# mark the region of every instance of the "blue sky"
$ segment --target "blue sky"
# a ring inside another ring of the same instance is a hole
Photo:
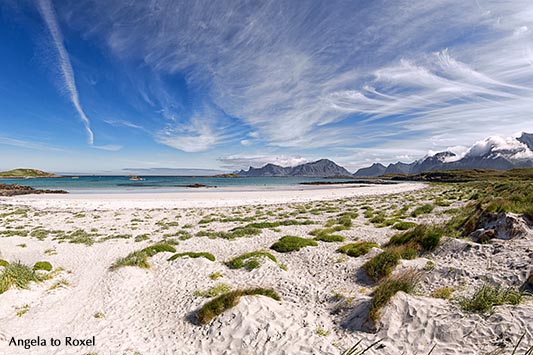
[[[327,156],[351,170],[376,162],[412,161],[432,151],[464,147],[491,135],[514,135],[521,131],[533,132],[533,5],[531,1],[388,0],[312,1],[189,1],[160,0],[140,1],[82,0],[2,0],[0,6],[0,169],[30,167],[63,172],[120,172],[124,169],[189,168],[231,170],[273,162],[287,166]]]

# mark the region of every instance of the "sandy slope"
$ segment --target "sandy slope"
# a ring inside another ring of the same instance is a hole
[[[384,337],[383,348],[370,350],[367,354],[425,354],[435,344],[434,354],[484,354],[516,341],[524,330],[528,331],[523,345],[532,342],[533,312],[530,301],[518,306],[499,306],[493,315],[485,316],[464,313],[452,302],[426,297],[430,291],[443,285],[455,285],[460,293],[468,293],[486,277],[492,276],[503,285],[517,285],[523,282],[529,265],[533,233],[501,244],[464,246],[470,242],[451,240],[446,242],[431,256],[403,262],[403,267],[424,268],[430,257],[435,266],[425,277],[417,296],[398,294],[383,311],[378,333],[373,334],[365,329],[372,284],[360,271],[361,265],[380,250],[374,249],[365,257],[349,258],[335,252],[340,243],[324,243],[287,254],[272,252],[287,268],[286,272],[268,259],[254,271],[228,269],[223,262],[246,252],[269,248],[280,236],[289,234],[307,237],[310,230],[320,227],[337,212],[313,214],[299,212],[300,204],[270,204],[264,206],[170,209],[171,205],[185,207],[185,202],[162,197],[162,209],[154,209],[154,197],[135,201],[150,202],[140,210],[141,203],[117,198],[101,201],[95,198],[71,198],[66,199],[29,197],[3,200],[16,203],[15,208],[4,204],[0,213],[13,213],[23,203],[31,206],[25,215],[14,214],[4,218],[1,229],[21,227],[30,230],[38,226],[48,230],[96,230],[101,235],[93,246],[61,242],[50,237],[40,240],[30,237],[0,237],[0,258],[32,265],[36,260],[46,260],[65,270],[51,280],[31,286],[30,290],[12,289],[0,295],[0,354],[79,354],[96,353],[100,355],[135,354],[339,354],[362,338],[364,346]],[[215,254],[217,261],[184,258],[169,262],[170,253],[157,254],[150,261],[152,267],[148,270],[131,267],[110,271],[109,267],[115,260],[164,238],[164,234],[184,229],[193,234],[202,230],[226,230],[242,224],[238,222],[198,222],[210,214],[221,216],[252,216],[258,220],[304,217],[315,221],[314,225],[285,226],[275,230],[265,228],[259,236],[230,240],[199,237],[178,241],[177,252],[206,251]],[[191,322],[191,315],[209,299],[194,296],[195,290],[205,290],[219,283],[226,283],[234,289],[257,286],[274,288],[282,296],[281,303],[265,297],[243,297],[239,305],[202,327]],[[360,194],[340,201],[310,202],[308,207],[354,211],[365,205],[381,208],[433,198],[427,189],[408,192],[372,186],[373,195],[361,196],[362,189],[333,190]],[[10,337],[96,337],[96,346],[76,348],[60,347],[38,347],[28,350],[6,346]],[[386,241],[395,231],[370,225],[361,210],[352,229],[338,232],[349,240]],[[433,215],[420,217],[419,221],[437,222],[445,217],[438,208]],[[98,242],[99,238],[131,232],[132,237]],[[152,240],[135,242],[133,237],[147,232]],[[284,196],[285,192],[264,195],[261,199],[275,196],[271,203]],[[29,311],[18,318],[16,307],[29,306]],[[223,276],[214,282],[208,276],[219,271]],[[62,278],[69,284],[49,290]],[[307,195],[302,201],[314,200],[317,195]],[[402,192],[392,195],[376,195],[377,190],[383,193]],[[56,255],[45,254],[48,249],[55,249]],[[179,226],[163,226],[175,220]],[[232,203],[222,197],[223,205]],[[496,248],[498,253],[487,262]]]

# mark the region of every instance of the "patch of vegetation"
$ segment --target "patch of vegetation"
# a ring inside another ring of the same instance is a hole
[[[100,319],[105,318],[105,315],[101,312],[96,312],[93,316],[95,317],[93,318]]]
[[[317,335],[323,336],[327,336],[331,333],[330,332],[322,328],[316,328],[315,332],[316,332]]]
[[[383,252],[375,256],[369,260],[362,266],[372,280],[378,281],[389,275],[390,275],[401,259],[401,255],[397,251],[390,249],[385,249]]]
[[[403,231],[406,230],[410,229],[416,226],[417,224],[413,222],[403,221],[399,221],[394,224],[392,228]]]
[[[319,244],[315,241],[310,239],[293,236],[285,236],[281,238],[271,246],[271,249],[281,253],[285,253],[289,252],[298,251],[303,248],[309,246],[316,246]]]
[[[10,263],[5,260],[1,259],[0,260],[0,267],[7,267],[9,264]]]
[[[197,297],[202,297],[209,298],[216,297],[224,293],[226,293],[230,291],[232,287],[229,285],[224,283],[220,283],[215,285],[204,291],[197,290],[194,292],[194,296]]]
[[[455,290],[453,287],[441,287],[437,289],[436,289],[430,293],[430,297],[443,299],[448,300],[450,299],[452,294]]]
[[[57,289],[62,287],[66,287],[70,286],[70,283],[66,280],[62,278],[63,279],[61,279],[53,284],[53,285],[49,287],[49,291]]]
[[[19,262],[14,262],[6,266],[0,274],[0,294],[4,293],[12,287],[15,287],[21,289],[27,289],[29,284],[32,282],[39,282],[43,280],[32,268]]]
[[[28,236],[30,232],[26,230],[22,230],[18,229],[17,230],[13,230],[9,229],[11,230],[6,230],[0,231],[0,237],[11,237],[15,236],[26,237]]]
[[[137,251],[133,252],[129,254],[125,257],[119,259],[113,263],[110,269],[114,270],[121,267],[130,266],[136,266],[142,268],[150,268],[150,264],[148,262],[148,258],[162,252],[171,252],[175,253],[176,249],[171,245],[164,243],[159,243]]]
[[[240,226],[232,229],[228,231],[221,231],[217,232],[209,231],[201,231],[196,234],[200,237],[202,236],[206,236],[210,238],[219,238],[231,240],[238,238],[244,237],[248,237],[258,235],[261,233],[261,229],[253,227],[247,226]]]
[[[346,239],[344,237],[340,235],[321,233],[314,238],[314,240],[326,242],[342,242]]]
[[[471,297],[462,297],[458,299],[460,307],[464,310],[469,312],[486,313],[492,310],[494,306],[503,305],[505,304],[516,305],[520,303],[523,296],[521,292],[511,288],[504,288],[498,285],[493,285],[485,284],[474,293]]]
[[[386,246],[397,245],[401,245],[410,243],[414,243],[420,246],[423,251],[432,251],[439,245],[441,237],[444,235],[444,229],[438,226],[418,225],[416,227],[403,233],[392,236]]]
[[[149,234],[139,234],[141,235],[137,235],[134,240],[135,242],[139,242],[147,240],[151,239],[150,238]]]
[[[432,204],[425,204],[425,205],[417,207],[411,212],[411,216],[413,217],[417,217],[423,214],[428,214],[432,212],[434,208],[434,205]]]
[[[266,251],[256,251],[248,253],[239,256],[225,263],[230,269],[237,269],[244,268],[250,271],[260,266],[263,258],[267,258],[278,264],[276,257],[270,253]]]
[[[214,272],[209,275],[209,278],[212,280],[216,280],[223,276],[223,274],[222,273],[217,271],[218,272]]]
[[[203,305],[196,314],[197,321],[201,324],[208,324],[213,318],[227,310],[237,305],[241,296],[249,296],[260,295],[269,297],[277,301],[281,301],[281,298],[274,290],[262,288],[254,288],[250,289],[236,290],[221,295]]]
[[[27,303],[26,305],[20,307],[16,307],[15,309],[16,311],[16,315],[17,317],[21,317],[26,313],[29,311],[30,307]]]
[[[381,309],[384,307],[397,292],[402,291],[406,293],[411,293],[415,290],[420,278],[420,274],[411,270],[407,270],[397,275],[383,279],[374,291],[372,297],[371,305],[369,313],[369,318],[375,322],[379,319]]]
[[[35,263],[33,267],[33,270],[37,271],[38,270],[43,270],[49,272],[52,270],[52,265],[50,262],[44,261],[39,261]]]
[[[365,241],[360,241],[362,242],[351,243],[343,246],[336,250],[339,252],[347,255],[353,257],[358,257],[367,254],[373,247],[378,248],[379,246],[377,243]]]
[[[168,259],[168,261],[177,260],[175,259],[183,257],[196,258],[202,257],[211,261],[215,261],[215,257],[213,254],[205,252],[182,252],[184,253],[179,253],[175,254]]]

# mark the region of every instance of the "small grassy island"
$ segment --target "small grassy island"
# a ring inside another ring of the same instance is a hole
[[[34,169],[26,169],[21,168],[0,172],[0,178],[8,179],[17,178],[58,178],[62,176]]]

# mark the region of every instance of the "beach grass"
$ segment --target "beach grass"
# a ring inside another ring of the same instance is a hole
[[[488,313],[496,306],[508,304],[513,305],[519,304],[522,300],[523,296],[521,292],[512,288],[504,288],[498,285],[483,284],[478,290],[477,289],[471,297],[462,297],[458,298],[459,306],[465,311],[479,313]]]
[[[26,265],[19,262],[15,262],[7,265],[0,274],[0,294],[4,293],[12,287],[15,287],[21,289],[27,289],[31,282],[39,282],[44,279],[36,273],[31,267]]]
[[[406,270],[394,276],[391,276],[383,279],[373,292],[369,316],[370,319],[375,322],[379,319],[381,310],[391,299],[397,292],[402,291],[406,293],[412,293],[415,289],[420,279],[420,275],[418,272],[411,270]]]
[[[200,258],[201,257],[207,259],[211,261],[215,261],[215,257],[213,254],[205,252],[185,252],[181,253],[178,253],[171,256],[168,260],[168,261],[172,261],[182,257],[196,258]]]
[[[338,252],[345,254],[352,257],[357,257],[365,255],[373,248],[378,248],[379,246],[377,243],[365,241],[360,242],[352,243],[344,245],[337,249]]]
[[[250,271],[260,266],[262,262],[262,259],[267,258],[278,264],[277,258],[269,252],[265,251],[253,251],[255,252],[246,253],[241,255],[226,262],[227,266],[232,269],[237,269],[244,268]]]
[[[261,288],[252,288],[248,289],[242,289],[228,292],[219,296],[203,305],[196,314],[197,321],[201,324],[207,324],[215,317],[232,308],[238,304],[242,296],[251,296],[260,295],[272,298],[277,301],[280,301],[281,299],[277,292],[271,289]]]
[[[298,251],[303,248],[309,246],[316,246],[319,244],[315,241],[310,239],[293,236],[288,235],[281,238],[271,246],[271,249],[281,253],[286,253],[296,251]]]
[[[47,261],[38,261],[40,262],[36,262],[33,267],[33,270],[37,271],[38,270],[42,270],[50,272],[52,269],[53,268],[51,263]]]
[[[142,268],[150,268],[150,264],[148,262],[148,258],[162,252],[171,252],[175,253],[176,249],[172,245],[164,243],[160,243],[147,247],[141,250],[130,253],[126,257],[120,258],[113,263],[110,268],[111,270],[115,270],[121,267],[130,266],[134,266]]]

